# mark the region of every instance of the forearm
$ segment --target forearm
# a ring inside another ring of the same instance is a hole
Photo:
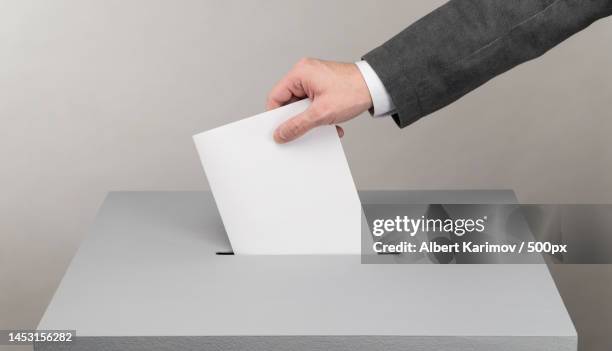
[[[391,96],[396,109],[393,117],[400,127],[404,127],[424,116],[449,104],[498,75],[519,64],[537,57],[593,22],[612,13],[612,0],[512,0],[452,0],[413,24],[381,46],[366,54],[364,58],[379,76]]]

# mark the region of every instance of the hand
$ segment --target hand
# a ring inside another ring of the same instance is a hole
[[[355,64],[319,60],[315,59],[302,59],[294,67],[270,92],[267,99],[267,110],[273,109],[304,98],[309,98],[313,101],[307,110],[291,118],[278,127],[274,133],[274,140],[279,143],[284,143],[294,140],[317,126],[336,124],[350,120],[372,107],[372,100],[365,82],[359,70]],[[336,126],[341,137],[344,133],[341,127]]]

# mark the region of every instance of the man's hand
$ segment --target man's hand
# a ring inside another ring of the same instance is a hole
[[[341,123],[353,118],[372,107],[372,100],[367,86],[359,70],[355,64],[326,61],[315,59],[302,59],[294,67],[269,93],[267,101],[267,110],[273,109],[304,98],[309,98],[313,101],[308,109],[302,113],[289,119],[276,129],[274,136],[275,141],[279,143],[285,143],[293,140],[303,135],[314,127]],[[337,126],[339,135],[343,136],[343,130]]]

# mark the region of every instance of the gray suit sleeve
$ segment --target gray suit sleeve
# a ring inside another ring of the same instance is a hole
[[[403,128],[424,116],[446,106],[496,76],[523,62],[536,58],[575,33],[585,28],[598,19],[612,14],[612,0],[452,0],[419,20],[379,47],[368,53],[363,57],[377,73],[388,91],[396,107],[396,112],[393,117],[397,124]]]

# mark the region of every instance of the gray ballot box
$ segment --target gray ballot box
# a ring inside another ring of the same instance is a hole
[[[38,330],[76,330],[76,340],[70,343],[37,343],[34,350],[387,350],[577,350],[576,332],[545,264],[451,264],[361,264],[361,257],[350,255],[261,256],[219,255],[232,251],[212,196],[209,192],[113,192],[108,195],[89,234],[84,239],[60,284],[39,325]],[[361,201],[432,203],[512,203],[515,199],[512,191],[361,191]]]

